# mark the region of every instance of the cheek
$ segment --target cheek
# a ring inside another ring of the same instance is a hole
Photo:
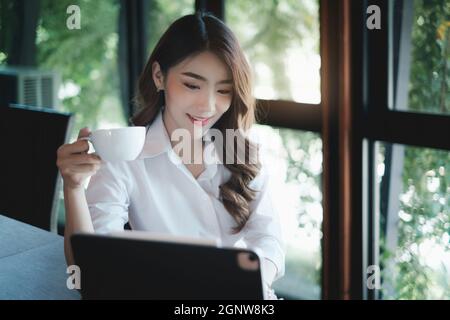
[[[175,84],[168,84],[166,88],[166,105],[169,107],[176,106],[178,110],[179,109],[182,109],[187,108],[190,104],[192,99],[192,95],[189,94],[182,86]]]

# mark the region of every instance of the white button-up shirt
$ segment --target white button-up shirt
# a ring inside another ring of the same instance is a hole
[[[276,280],[284,274],[284,250],[278,214],[273,207],[268,176],[263,167],[257,177],[251,182],[250,187],[258,191],[256,197],[250,205],[251,215],[244,228],[237,234],[231,232],[236,223],[221,201],[219,187],[230,178],[231,172],[218,160],[205,162],[205,169],[197,179],[191,173],[181,161],[173,149],[160,112],[158,116],[147,129],[146,140],[141,154],[133,161],[112,163],[105,162],[89,182],[86,192],[86,197],[94,228],[97,233],[106,233],[122,230],[128,221],[133,230],[147,231],[181,236],[211,238],[226,246],[244,247],[255,250],[263,257],[273,262],[277,268]]]

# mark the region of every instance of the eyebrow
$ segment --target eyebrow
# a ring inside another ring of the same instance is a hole
[[[208,81],[206,78],[198,74],[191,72],[184,72],[181,74],[199,80],[206,82]],[[222,80],[216,83],[219,84],[232,84],[232,79],[225,79],[227,80]]]

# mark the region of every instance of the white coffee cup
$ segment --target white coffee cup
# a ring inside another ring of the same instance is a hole
[[[127,127],[110,129],[101,129],[93,131],[88,137],[81,138],[81,139],[90,141],[93,145],[96,154],[100,156],[102,160],[110,162],[128,161],[135,160],[141,152],[145,143],[146,127],[142,126],[135,126],[131,127]]]

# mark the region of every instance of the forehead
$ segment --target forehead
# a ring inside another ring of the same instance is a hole
[[[231,79],[231,73],[227,65],[213,53],[208,51],[205,51],[200,53],[193,56],[187,58],[172,68],[176,73],[191,72],[196,73],[212,81],[218,81],[227,79]]]

